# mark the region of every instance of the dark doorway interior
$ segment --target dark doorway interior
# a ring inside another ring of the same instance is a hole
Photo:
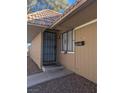
[[[56,33],[54,32],[45,31],[43,34],[43,65],[55,65],[56,63]]]

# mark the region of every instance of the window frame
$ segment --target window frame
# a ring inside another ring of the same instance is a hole
[[[65,32],[63,33],[62,34],[62,39],[61,48],[62,46],[61,51],[68,51],[67,50],[67,45],[65,50],[64,49],[63,45],[64,46],[63,42],[64,34],[66,34],[68,36],[66,32]],[[66,42],[68,43],[68,39]],[[67,37],[66,36],[66,38],[67,38]]]
[[[71,30],[61,33],[61,53],[66,53],[64,52],[70,53],[74,53],[74,31],[72,30]],[[71,47],[72,45],[71,50],[68,49],[68,45],[69,45],[68,41],[69,41],[68,37],[68,33],[71,32],[71,42],[72,40]],[[66,34],[67,37],[65,38],[67,38],[66,49],[63,48],[64,44],[63,46],[63,36],[66,32],[67,36]]]

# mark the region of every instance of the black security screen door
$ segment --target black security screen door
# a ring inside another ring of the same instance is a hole
[[[56,62],[56,33],[52,32],[45,31],[43,35],[43,65],[49,65],[57,63]]]

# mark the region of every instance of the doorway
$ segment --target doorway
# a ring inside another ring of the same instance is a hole
[[[44,66],[51,65],[55,65],[56,63],[56,33],[55,32],[45,31],[43,34],[43,64]]]

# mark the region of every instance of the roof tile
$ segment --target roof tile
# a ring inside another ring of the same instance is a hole
[[[28,23],[34,24],[42,26],[48,26],[52,25],[52,23],[58,19],[62,14],[54,11],[53,10],[45,9],[43,10],[29,14],[27,15]]]
[[[27,19],[28,17],[28,23],[29,23],[33,24],[47,27],[51,26],[54,22],[61,18],[70,12],[72,12],[73,9],[80,6],[80,5],[86,1],[88,0],[76,0],[78,1],[74,4],[70,6],[65,10],[64,14],[59,13],[55,11],[49,9],[45,9],[40,11],[29,14],[28,13]]]

